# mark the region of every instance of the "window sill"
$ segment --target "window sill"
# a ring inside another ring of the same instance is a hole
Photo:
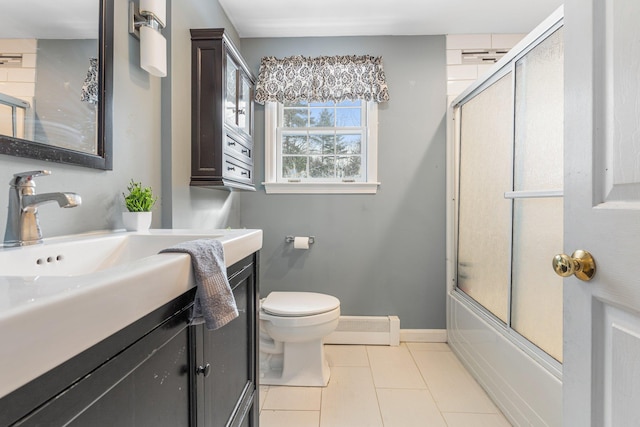
[[[380,182],[360,182],[338,183],[317,183],[293,182],[289,183],[267,182],[263,182],[264,187],[267,194],[376,194]]]

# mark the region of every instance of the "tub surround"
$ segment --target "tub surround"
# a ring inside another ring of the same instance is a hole
[[[188,291],[194,286],[190,257],[185,254],[156,254],[159,250],[177,242],[209,237],[221,240],[224,248],[226,265],[231,266],[262,247],[262,230],[153,230],[147,233],[105,232],[46,239],[44,244],[25,248],[0,248],[0,263],[4,276],[0,276],[0,292],[3,296],[0,308],[0,334],[9,345],[5,345],[0,352],[3,362],[0,366],[0,397],[4,396]],[[113,263],[95,271],[82,269],[92,262],[91,251],[113,247],[114,251],[104,259]],[[36,262],[60,265],[44,265],[49,271],[33,274],[32,268],[40,266]],[[65,262],[79,266],[76,270],[64,266]],[[34,264],[21,266],[17,260]],[[81,249],[78,255],[73,252],[73,247]],[[55,271],[55,266],[68,269]],[[74,255],[81,256],[80,260],[74,259]]]

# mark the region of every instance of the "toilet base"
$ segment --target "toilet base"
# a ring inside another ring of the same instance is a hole
[[[330,378],[330,369],[324,355],[324,348],[322,340],[303,342],[285,342],[283,354],[268,354],[261,352],[260,357],[260,383],[267,385],[308,386],[326,386]]]

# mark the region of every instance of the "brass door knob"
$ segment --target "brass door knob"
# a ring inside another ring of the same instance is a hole
[[[562,277],[567,277],[573,274],[579,279],[585,281],[591,280],[595,274],[596,270],[595,261],[589,252],[581,250],[577,250],[570,256],[563,254],[556,254],[552,262],[555,273]]]

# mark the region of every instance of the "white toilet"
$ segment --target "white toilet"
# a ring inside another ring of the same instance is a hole
[[[337,328],[340,312],[340,301],[335,297],[324,294],[308,292],[271,292],[267,297],[261,300],[260,317],[260,383],[270,385],[309,386],[326,386],[330,376],[330,370],[324,354],[323,339]]]

